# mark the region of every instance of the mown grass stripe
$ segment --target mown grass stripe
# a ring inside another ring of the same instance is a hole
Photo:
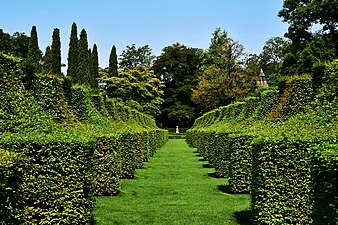
[[[249,224],[248,211],[250,203],[250,196],[242,194],[240,195],[233,195],[226,192],[228,183],[227,179],[213,177],[214,169],[207,166],[207,162],[203,160],[193,148],[189,148],[185,141],[181,139],[171,139],[168,143],[158,150],[155,156],[150,159],[150,162],[145,163],[144,168],[137,171],[134,180],[121,180],[121,191],[117,196],[101,197],[97,197],[97,204],[94,215],[97,224],[230,224]]]

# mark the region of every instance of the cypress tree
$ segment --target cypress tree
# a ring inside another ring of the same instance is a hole
[[[51,51],[52,59],[51,72],[55,74],[61,74],[61,49],[60,34],[60,30],[57,28],[55,28],[53,32],[52,40]]]
[[[77,30],[77,26],[75,22],[73,22],[71,29],[70,39],[69,46],[68,56],[68,60],[67,77],[68,75],[71,79],[72,78],[76,77],[78,69],[78,53],[79,55],[78,48],[78,42]]]
[[[36,67],[38,67],[42,56],[42,54],[39,48],[38,43],[38,37],[37,33],[36,26],[32,26],[29,42],[28,48],[28,52],[27,59]]]
[[[50,46],[47,46],[46,49],[45,54],[43,58],[43,66],[42,64],[43,72],[46,73],[51,73],[52,69],[52,63],[53,59]]]
[[[118,66],[117,57],[116,48],[114,44],[111,50],[109,61],[109,65],[108,74],[109,77],[114,77],[118,76]]]
[[[98,53],[97,46],[95,43],[93,46],[93,50],[91,56],[91,64],[92,66],[91,71],[91,75],[93,78],[93,83],[92,87],[94,88],[98,88],[98,80],[97,80],[99,77],[99,64]]]
[[[76,78],[73,79],[74,83],[82,84],[86,84],[90,73],[89,66],[89,59],[88,48],[87,33],[84,28],[80,34],[79,44],[78,48],[79,52],[79,59],[78,70]]]

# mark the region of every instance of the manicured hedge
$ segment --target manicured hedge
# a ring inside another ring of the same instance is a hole
[[[307,160],[309,156],[308,149],[310,145],[308,141],[300,139],[283,138],[266,138],[262,137],[255,140],[253,146],[253,166],[252,175],[253,179],[251,192],[252,198],[252,212],[254,224],[312,224],[313,197],[312,187],[310,172],[310,166]]]
[[[228,138],[229,152],[229,182],[230,190],[234,193],[238,193],[249,192],[251,188],[252,176],[251,174],[252,170],[252,141],[253,137],[251,135],[243,134],[230,134]]]
[[[314,96],[311,77],[304,75],[302,76],[294,76],[289,79],[285,81],[285,90],[281,94],[278,103],[275,108],[271,111],[270,116],[273,117],[282,117],[291,116],[306,111],[313,100]]]
[[[121,162],[122,172],[122,178],[133,178],[134,176],[137,165],[136,153],[137,149],[136,144],[137,142],[135,133],[129,132],[123,132],[119,134],[119,137],[118,144],[117,148],[119,152]]]
[[[97,139],[96,144],[97,159],[96,166],[96,186],[95,190],[97,195],[114,195],[118,193],[120,189],[119,183],[122,176],[122,168],[121,157],[120,153],[118,149],[119,143],[119,138],[117,134],[109,134],[111,135],[102,136]]]
[[[22,190],[23,204],[23,218],[24,224],[88,224],[92,219],[91,213],[94,206],[94,184],[95,180],[94,161],[94,143],[84,138],[67,136],[58,136],[32,135],[28,136],[19,136],[15,137],[11,136],[3,137],[0,141],[0,147],[6,149],[17,152],[22,154],[23,160],[23,173],[21,186]]]
[[[323,225],[334,225],[338,224],[338,145],[322,142],[311,147],[311,157],[310,161],[311,169],[311,176],[313,181],[314,197],[314,209],[313,216],[314,224]]]
[[[0,205],[0,224],[6,224],[10,225],[21,224],[23,221],[23,209],[24,211],[23,202],[23,192],[21,186],[22,181],[23,177],[22,158],[20,154],[0,149]]]
[[[215,158],[213,164],[216,174],[217,172],[218,177],[228,177],[229,175],[230,152],[229,139],[229,133],[225,132],[217,132],[214,138],[215,138]]]
[[[270,113],[275,106],[278,101],[279,95],[279,91],[274,89],[269,89],[262,91],[260,94],[260,99],[259,103],[257,107],[253,113],[252,118],[256,119],[260,119]]]
[[[65,99],[63,91],[63,79],[56,75],[50,74],[35,74],[31,83],[30,88],[37,102],[41,107],[44,111],[51,115],[55,119],[59,120],[64,117],[65,109]]]

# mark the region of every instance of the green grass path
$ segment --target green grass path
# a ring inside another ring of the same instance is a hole
[[[250,195],[235,195],[226,193],[227,179],[214,177],[214,168],[208,168],[207,162],[196,154],[196,149],[188,147],[184,139],[174,139],[168,141],[162,148],[158,149],[156,154],[146,163],[142,169],[137,170],[136,175],[134,179],[121,181],[121,192],[116,196],[97,197],[97,205],[94,213],[94,217],[97,224],[177,224],[183,225],[188,224],[236,224],[245,225],[249,224],[248,219],[248,211],[250,203]]]

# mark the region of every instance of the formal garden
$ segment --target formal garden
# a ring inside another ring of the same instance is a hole
[[[89,46],[87,30],[83,29],[79,32],[75,21],[71,26],[67,64],[62,63],[60,29],[54,28],[52,35],[52,43],[42,52],[39,47],[37,27],[33,25],[29,36],[18,32],[11,35],[0,29],[0,224],[190,224],[267,225],[293,224],[338,225],[338,144],[337,140],[338,110],[338,56],[337,1],[303,1],[285,0],[278,16],[290,25],[284,37],[273,37],[266,41],[260,54],[246,54],[244,46],[232,38],[227,31],[217,28],[212,33],[208,50],[191,47],[178,43],[165,47],[160,55],[155,56],[149,46],[127,45],[118,58],[116,46],[112,44],[108,68],[99,67],[98,45]]]

